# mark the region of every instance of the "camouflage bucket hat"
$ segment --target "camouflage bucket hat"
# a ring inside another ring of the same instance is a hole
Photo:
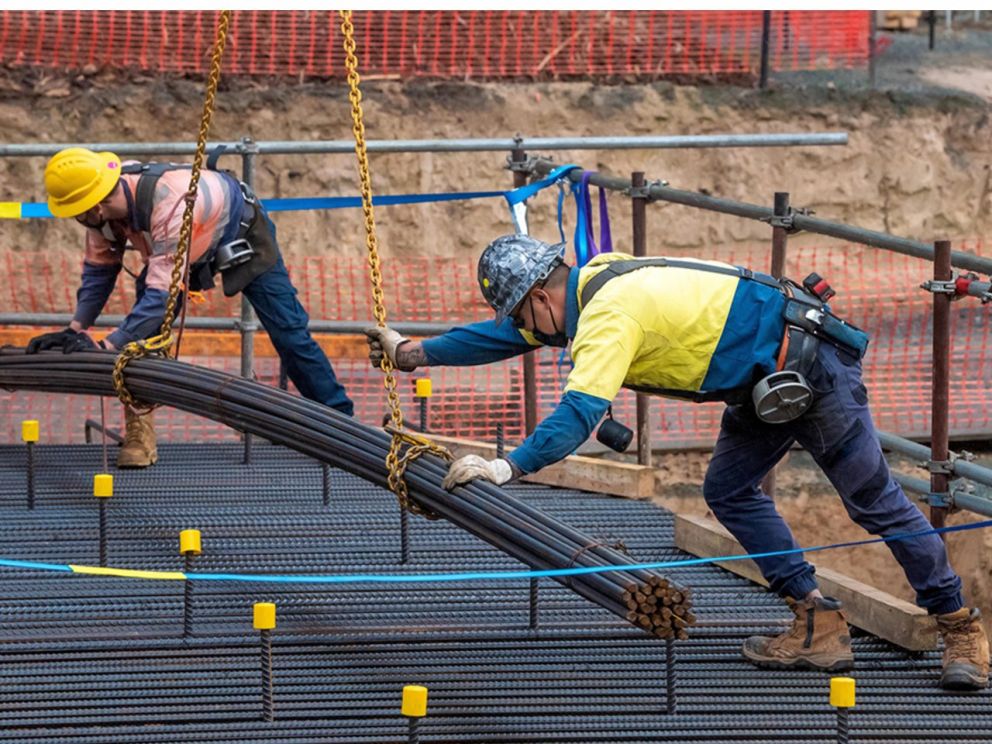
[[[565,243],[552,245],[523,234],[501,236],[491,242],[480,257],[478,265],[478,280],[482,294],[491,307],[496,311],[496,322],[500,323],[515,310],[531,289],[546,280],[556,266],[563,262]]]

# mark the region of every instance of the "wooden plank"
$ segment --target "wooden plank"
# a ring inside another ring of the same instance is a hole
[[[850,624],[909,650],[931,650],[937,647],[936,624],[924,609],[831,569],[817,567],[816,576],[822,592],[841,601]],[[715,520],[710,518],[676,515],[675,524],[675,543],[678,548],[699,557],[711,557],[727,555],[741,555],[746,552],[727,530]],[[756,564],[750,558],[715,563],[723,568],[764,586],[768,586]]]
[[[649,467],[580,456],[569,456],[564,460],[549,466],[536,473],[524,476],[521,480],[541,484],[589,491],[632,498],[649,498],[654,492],[654,469]],[[448,448],[457,457],[469,454],[476,454],[489,459],[497,457],[495,444],[429,434],[431,439]]]

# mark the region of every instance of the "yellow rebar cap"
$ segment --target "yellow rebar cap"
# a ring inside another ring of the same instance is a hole
[[[255,629],[261,630],[274,629],[276,626],[276,606],[274,603],[260,602],[254,604],[253,623]]]
[[[39,420],[24,420],[22,423],[22,427],[21,431],[22,435],[22,440],[25,442],[37,442],[39,438]]]
[[[107,499],[113,495],[113,476],[110,474],[94,474],[93,485],[93,496]]]
[[[179,537],[180,547],[180,554],[185,554],[191,552],[196,555],[201,554],[201,534],[199,530],[190,530],[182,530]]]
[[[856,691],[855,693],[856,684],[854,679],[849,677],[831,677],[830,694],[830,704],[835,707],[848,708],[855,706]]]
[[[84,148],[73,147],[64,149],[54,155],[46,165],[44,177],[49,209],[54,216],[60,218],[69,218],[81,215],[95,206],[112,192],[121,175],[121,160],[112,152],[97,152]]]
[[[432,396],[432,382],[430,378],[419,378],[415,380],[415,395],[419,398],[428,398]]]
[[[401,711],[404,716],[416,718],[425,717],[427,710],[427,699],[428,691],[425,686],[415,685],[406,685],[403,689],[402,704]]]

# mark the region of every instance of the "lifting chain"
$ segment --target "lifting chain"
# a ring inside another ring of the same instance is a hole
[[[341,28],[344,40],[345,60],[358,167],[361,183],[361,193],[373,302],[373,312],[377,325],[381,328],[386,326],[386,313],[373,210],[371,179],[366,146],[358,63],[351,10],[340,10]],[[391,424],[385,428],[393,435],[385,463],[388,470],[388,485],[398,498],[401,508],[431,519],[438,519],[438,515],[418,504],[410,498],[404,476],[407,465],[424,453],[430,453],[449,461],[453,458],[447,450],[425,438],[403,431],[403,420],[392,361],[384,354],[379,365],[385,376],[384,383],[390,408]],[[401,449],[404,444],[408,445],[407,451],[401,456]]]
[[[124,379],[124,369],[130,361],[154,354],[168,357],[170,348],[175,340],[172,329],[180,292],[185,289],[184,274],[188,272],[187,257],[189,253],[192,236],[194,211],[199,181],[221,68],[221,62],[229,26],[231,11],[223,10],[220,14],[211,61],[206,93],[188,191],[184,198],[185,204],[179,239],[175,254],[165,315],[158,335],[126,344],[116,359],[113,374],[113,381],[118,396],[125,405],[138,412],[147,413],[155,407],[139,410],[137,401],[126,387]]]

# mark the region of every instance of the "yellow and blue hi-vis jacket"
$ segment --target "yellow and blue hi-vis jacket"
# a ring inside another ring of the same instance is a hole
[[[581,302],[583,288],[611,261],[632,259],[629,255],[608,252],[595,257],[582,268],[571,268],[567,286],[565,330],[571,341],[572,365],[560,404],[509,457],[523,472],[533,472],[568,455],[586,440],[622,387],[664,395],[705,400],[748,389],[758,380],[775,371],[777,353],[783,337],[785,295],[775,287],[740,276],[690,268],[686,264],[708,264],[735,269],[723,263],[679,259],[679,266],[649,266],[616,276],[601,286],[584,307]],[[479,365],[530,351],[539,342],[507,320],[498,325],[492,320],[460,327],[422,343],[430,365]]]

